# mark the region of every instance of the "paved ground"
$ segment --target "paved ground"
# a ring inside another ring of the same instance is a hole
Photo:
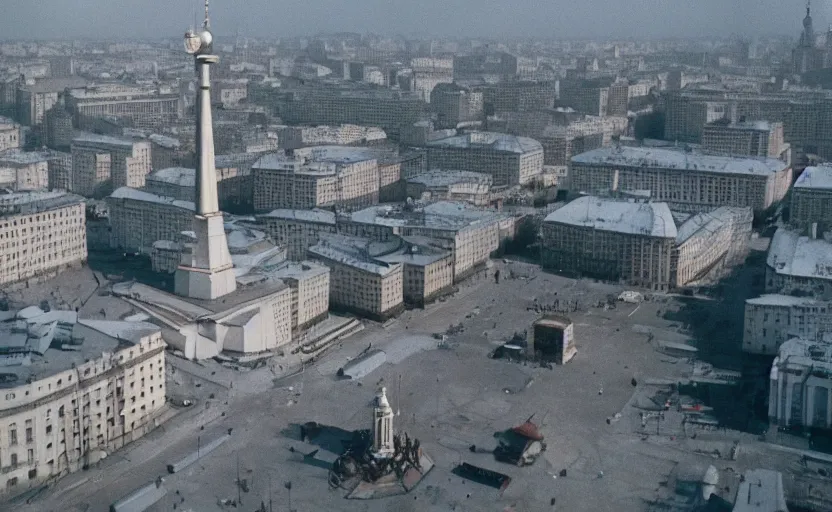
[[[679,460],[714,461],[711,448],[740,439],[746,447],[736,461],[722,461],[720,469],[739,472],[746,467],[767,467],[774,452],[777,464],[792,465],[798,454],[772,451],[754,438],[738,433],[715,434],[713,439],[680,439],[671,427],[661,435],[642,435],[629,401],[645,387],[634,388],[630,380],[651,377],[676,379],[689,370],[689,365],[661,354],[654,347],[660,340],[677,341],[687,338],[680,325],[664,319],[668,310],[680,307],[672,297],[661,296],[637,306],[620,304],[611,311],[594,305],[621,291],[620,287],[552,276],[529,264],[499,262],[503,278],[498,286],[491,277],[475,278],[447,301],[406,313],[389,327],[372,326],[335,348],[295,377],[287,377],[289,360],[240,375],[211,362],[200,364],[177,360],[172,378],[183,394],[194,393],[198,403],[143,440],[107,459],[100,467],[69,476],[29,505],[14,508],[20,511],[106,510],[111,502],[163,474],[168,495],[154,510],[233,510],[218,501],[238,499],[237,472],[250,486],[236,510],[255,510],[271,496],[276,510],[311,511],[413,512],[420,511],[613,511],[647,510]],[[415,491],[405,496],[366,502],[344,500],[342,492],[329,490],[326,469],[303,462],[299,453],[318,448],[298,441],[296,425],[310,421],[351,429],[370,428],[370,403],[377,385],[386,385],[394,408],[402,410],[395,427],[419,438],[437,465]],[[529,327],[539,314],[528,310],[535,298],[542,304],[577,302],[578,311],[571,312],[579,353],[567,366],[548,369],[486,357],[494,347]],[[417,353],[397,364],[386,364],[359,382],[337,380],[337,369],[369,345],[395,352],[411,335],[441,332],[461,322],[464,331],[449,338],[447,347]],[[494,447],[493,433],[524,421],[533,414],[547,440],[548,450],[532,467],[520,468],[496,462],[488,451]],[[504,494],[454,476],[450,470],[463,461],[506,473],[514,479]],[[180,474],[166,475],[165,466],[230,429],[233,439]],[[621,410],[623,419],[608,426],[606,419]],[[472,443],[483,452],[469,452]],[[567,477],[554,477],[567,468]]]

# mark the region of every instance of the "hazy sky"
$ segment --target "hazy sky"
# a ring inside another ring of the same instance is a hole
[[[429,36],[461,35],[466,36],[608,37],[650,38],[654,37],[773,34],[799,35],[806,0],[211,0],[213,25],[218,34],[248,33],[254,36],[299,35],[338,31],[414,34]],[[0,38],[110,37],[118,34],[143,37],[162,37],[178,35],[191,24],[193,10],[201,11],[202,0],[0,0]],[[813,10],[816,32],[825,31],[832,18],[832,0],[815,0]]]

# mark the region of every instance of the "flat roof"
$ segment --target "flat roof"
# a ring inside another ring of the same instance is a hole
[[[337,234],[331,237],[323,238],[318,244],[311,246],[308,250],[310,254],[368,272],[382,276],[388,275],[401,267],[399,263],[384,264],[377,259],[363,253],[355,247],[350,245],[346,240],[342,240]]]
[[[733,512],[788,512],[781,473],[776,471],[763,469],[755,469],[745,471],[743,480],[739,486]]]
[[[77,136],[72,139],[72,144],[80,144],[103,145],[127,147],[132,147],[135,141],[129,139],[104,135],[92,134],[86,133]]]
[[[259,218],[279,218],[281,219],[335,225],[336,221],[336,217],[335,213],[326,210],[316,209],[309,210],[295,209],[276,209],[268,213],[255,215]]]
[[[767,258],[767,265],[773,269],[777,274],[806,278],[823,279],[828,280],[832,279],[832,243],[822,239],[812,239],[806,236],[801,236],[798,232],[779,227],[771,241]]]
[[[17,149],[12,149],[0,153],[0,163],[8,163],[20,165],[26,165],[50,160],[55,157],[48,151],[38,151],[28,152]]]
[[[337,163],[353,163],[357,162],[377,159],[377,155],[378,151],[372,148],[334,145],[320,145],[307,147],[294,150],[294,155],[310,159],[314,161]]]
[[[428,142],[426,146],[431,147],[460,148],[464,149],[484,146],[488,146],[495,151],[523,154],[532,152],[543,151],[541,143],[531,138],[518,136],[495,132],[471,132],[465,134],[449,137]]]
[[[489,210],[482,210],[460,202],[448,201],[440,201],[424,206],[420,206],[409,209],[405,205],[397,204],[383,204],[370,207],[350,214],[351,221],[364,224],[371,224],[383,226],[418,227],[441,230],[458,231],[471,226],[495,222],[509,218],[508,216]]]
[[[806,297],[796,297],[788,295],[778,294],[766,294],[759,297],[746,300],[746,304],[752,305],[792,307],[801,306],[805,307],[826,305],[826,302]]]
[[[700,171],[731,174],[744,174],[766,176],[785,169],[789,166],[782,161],[772,158],[737,157],[706,155],[671,149],[640,147],[619,146],[595,149],[572,157],[571,162],[575,164],[580,164],[602,166],[615,166],[639,168],[675,169],[691,171]]]
[[[195,169],[191,168],[175,167],[165,168],[154,172],[147,176],[147,180],[158,181],[185,187],[195,187]]]
[[[0,194],[0,216],[24,214],[30,214],[62,207],[74,204],[82,204],[86,201],[83,197],[73,194],[61,191],[36,191],[32,192],[19,192],[8,194]]]
[[[589,196],[585,196],[575,200],[549,214],[543,221],[590,228],[597,230],[675,239],[678,234],[674,220],[667,203],[620,201]]]
[[[194,202],[181,200],[170,197],[162,196],[129,187],[120,187],[113,192],[108,198],[117,199],[125,199],[162,204],[166,204],[180,208],[195,211],[195,206]]]
[[[492,176],[488,174],[468,171],[433,169],[406,179],[407,182],[423,184],[428,187],[441,187],[465,183],[488,185],[492,184]]]
[[[822,165],[806,167],[794,183],[793,188],[832,190],[832,165]]]

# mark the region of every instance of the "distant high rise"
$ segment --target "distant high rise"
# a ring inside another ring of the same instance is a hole
[[[830,45],[829,37],[827,34],[827,43],[825,48],[816,46],[816,37],[814,31],[810,4],[807,2],[806,15],[803,20],[803,30],[800,36],[797,47],[792,51],[792,72],[799,74],[828,67],[832,67],[832,48]]]

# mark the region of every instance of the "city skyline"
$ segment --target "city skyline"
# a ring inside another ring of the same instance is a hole
[[[292,37],[318,33],[347,32],[419,35],[426,37],[534,37],[574,39],[598,37],[648,39],[724,36],[785,35],[796,37],[805,4],[802,0],[760,0],[753,7],[736,0],[727,3],[713,0],[670,6],[666,0],[608,3],[592,0],[574,6],[561,0],[544,5],[527,0],[519,0],[511,5],[497,0],[479,3],[481,15],[469,16],[473,7],[460,0],[441,2],[430,0],[416,4],[367,0],[352,4],[336,0],[288,0],[277,5],[261,0],[252,0],[241,6],[219,1],[211,6],[219,23],[214,27],[219,35],[239,34],[255,37]],[[102,38],[152,38],[176,36],[193,21],[194,16],[201,8],[197,1],[179,0],[164,3],[159,0],[142,0],[138,2],[89,0],[73,4],[71,9],[55,0],[15,5],[14,14],[0,21],[3,40],[25,39]],[[814,2],[812,13],[819,34],[832,22],[832,2]]]

